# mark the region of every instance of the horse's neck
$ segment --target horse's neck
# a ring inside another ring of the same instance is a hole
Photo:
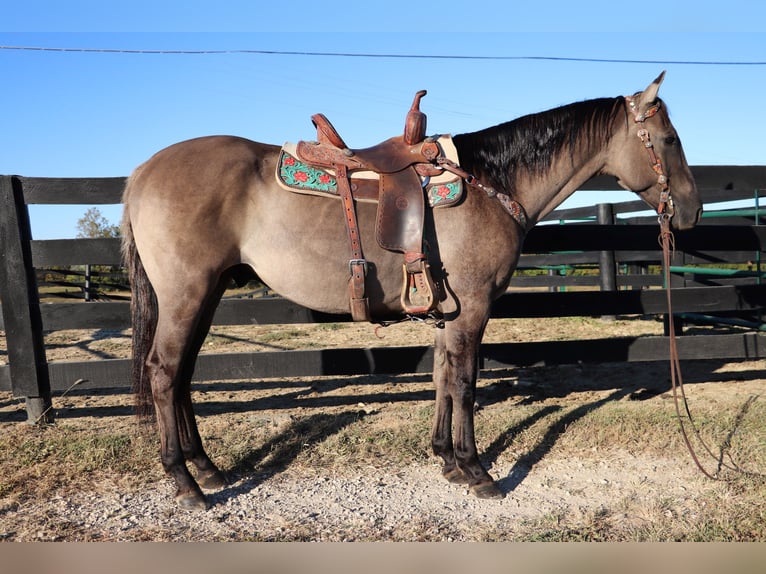
[[[592,177],[600,172],[605,162],[603,153],[584,153],[575,155],[573,161],[568,154],[562,154],[547,173],[542,175],[531,174],[526,172],[517,174],[514,198],[523,205],[531,222],[536,223],[558,207],[563,202]]]

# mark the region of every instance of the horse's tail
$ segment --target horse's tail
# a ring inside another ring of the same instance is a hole
[[[125,209],[121,225],[122,239],[122,251],[124,263],[128,270],[131,289],[132,355],[132,390],[135,395],[137,415],[143,418],[150,417],[154,412],[149,378],[146,365],[157,323],[157,302],[155,292],[148,278],[135,245],[132,227],[127,209]],[[130,179],[125,194],[126,198],[130,185]]]

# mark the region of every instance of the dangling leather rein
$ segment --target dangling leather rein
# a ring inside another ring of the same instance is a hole
[[[722,456],[716,456],[701,436],[691,414],[683,384],[672,309],[670,278],[671,254],[675,250],[674,237],[670,227],[670,221],[674,211],[668,179],[664,172],[661,160],[656,154],[648,130],[643,124],[645,120],[653,116],[659,111],[661,103],[659,100],[643,113],[639,111],[634,97],[626,96],[625,99],[633,116],[634,123],[641,125],[637,135],[647,150],[651,167],[658,177],[657,184],[660,189],[660,198],[657,210],[660,233],[658,240],[663,250],[663,270],[667,299],[667,326],[669,333],[669,350],[672,390],[676,415],[683,438],[689,452],[698,469],[709,479],[719,479],[718,474],[722,467],[744,474],[755,475],[756,473],[742,470],[731,458],[731,454],[727,454],[732,464],[723,463]],[[703,467],[692,444],[684,419],[688,419],[688,423],[696,439],[710,456],[717,461],[717,470],[713,474]],[[681,403],[685,412],[685,418],[681,412]]]

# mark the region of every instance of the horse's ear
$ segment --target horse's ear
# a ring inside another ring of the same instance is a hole
[[[660,75],[641,93],[640,99],[642,106],[648,106],[652,104],[657,100],[657,96],[659,88],[663,80],[665,75],[665,71],[662,71]]]

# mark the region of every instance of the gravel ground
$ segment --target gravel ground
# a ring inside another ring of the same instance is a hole
[[[668,498],[674,501],[673,512],[693,513],[695,494],[702,483],[691,467],[667,472],[676,465],[665,465],[663,460],[645,460],[618,457],[571,460],[546,459],[529,472],[504,466],[492,469],[493,474],[503,477],[501,487],[514,489],[502,501],[486,501],[470,496],[465,488],[448,484],[441,479],[438,465],[404,468],[387,475],[379,470],[347,476],[289,472],[273,476],[250,476],[211,496],[211,508],[204,513],[179,510],[172,501],[173,487],[168,480],[142,491],[123,495],[116,484],[98,484],[96,494],[84,492],[42,501],[29,501],[14,509],[16,515],[45,516],[44,522],[25,532],[12,534],[14,540],[50,541],[47,525],[54,521],[68,523],[70,530],[81,532],[84,540],[223,541],[261,540],[348,541],[392,540],[397,541],[449,541],[510,540],[525,521],[574,513],[584,515],[598,511],[599,501],[608,506],[614,497]],[[652,520],[650,515],[621,518],[625,520]]]
[[[383,541],[482,541],[528,539],[535,528],[543,532],[606,520],[613,527],[650,528],[659,521],[666,524],[695,522],[701,511],[698,500],[731,495],[718,483],[705,480],[684,451],[661,456],[619,446],[576,453],[555,446],[534,459],[507,445],[490,462],[490,471],[506,494],[504,500],[481,501],[469,495],[465,487],[446,483],[435,458],[426,456],[407,466],[383,463],[315,468],[293,463],[240,474],[223,490],[209,494],[210,510],[192,513],[175,507],[171,480],[96,472],[90,489],[60,487],[47,498],[0,495],[0,539],[11,541]],[[351,382],[345,385],[299,380],[283,387],[252,383],[233,393],[223,384],[218,390],[195,393],[204,438],[213,436],[240,432],[267,423],[281,428],[294,417],[321,413],[356,413],[371,420],[399,412],[400,405],[422,408],[433,401],[429,377],[418,376],[404,386],[395,381]],[[609,399],[621,384],[635,390],[650,388],[666,376],[667,364],[646,369],[633,363],[595,366],[530,369],[516,373],[501,385],[483,380],[484,394],[509,385],[518,388],[485,408],[508,409],[535,398],[554,408],[568,409]],[[76,395],[54,399],[60,425],[76,429],[127,428],[135,423],[130,412],[131,397],[124,394],[99,393]],[[735,382],[737,396],[761,395],[766,387],[761,360],[687,368],[697,394],[731,393],[721,382]],[[73,358],[108,347],[115,357],[125,353],[125,336],[103,337],[82,334],[51,342],[51,353]],[[23,421],[23,403],[4,392],[0,398],[0,428]],[[658,329],[652,322],[635,321],[604,324],[595,321],[597,337],[609,330],[628,335],[639,329]],[[265,344],[254,335],[238,331],[219,337],[232,351]],[[487,336],[507,339],[547,336],[532,324],[521,323],[513,334],[490,329]],[[292,326],[289,336],[277,338],[279,346],[290,347],[290,336],[306,344],[306,334]],[[342,344],[339,332],[318,332],[324,344]],[[588,325],[580,321],[564,328],[568,335]],[[389,335],[388,344],[403,344],[395,335]],[[420,338],[408,331],[401,337]]]

